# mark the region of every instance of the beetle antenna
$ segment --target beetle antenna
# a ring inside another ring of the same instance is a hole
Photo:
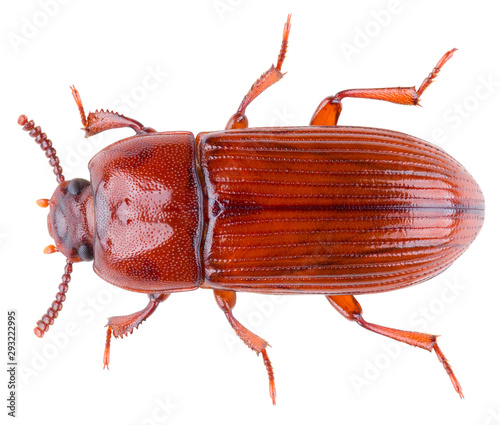
[[[66,293],[68,289],[68,284],[71,279],[72,266],[73,262],[67,258],[66,264],[62,278],[62,282],[59,286],[59,292],[56,294],[55,299],[51,305],[51,306],[38,322],[34,330],[35,336],[42,338],[47,331],[49,330],[49,326],[53,324],[55,319],[58,317],[58,313],[62,308],[62,304],[66,298],[65,292]]]
[[[34,138],[36,143],[40,145],[41,149],[45,152],[46,157],[49,159],[49,163],[53,168],[54,173],[56,177],[58,183],[62,183],[65,179],[62,173],[62,168],[59,164],[59,159],[56,154],[56,150],[52,147],[52,143],[50,139],[47,139],[47,135],[41,130],[40,126],[35,126],[34,120],[29,120],[25,115],[21,115],[18,119],[18,124],[23,126],[23,130],[28,131],[30,136]]]

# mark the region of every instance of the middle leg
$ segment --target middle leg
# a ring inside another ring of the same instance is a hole
[[[245,113],[247,107],[255,98],[269,87],[281,79],[284,75],[281,71],[281,67],[284,61],[287,49],[291,15],[288,15],[286,23],[284,27],[282,43],[276,66],[272,65],[270,69],[261,75],[261,76],[252,86],[243,99],[236,113],[231,116],[226,126],[226,130],[248,128],[248,120]]]
[[[225,314],[230,324],[238,336],[247,346],[258,354],[261,354],[268,374],[269,382],[269,389],[273,404],[274,406],[276,403],[276,392],[273,369],[269,358],[266,351],[266,348],[269,344],[264,340],[247,329],[233,316],[232,311],[236,302],[236,293],[231,291],[214,290],[214,294],[217,304]]]

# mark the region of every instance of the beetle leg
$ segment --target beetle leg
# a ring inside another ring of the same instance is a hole
[[[288,42],[288,38],[291,26],[290,22],[291,16],[289,13],[283,32],[283,36],[282,43],[276,66],[272,65],[270,69],[261,75],[261,76],[251,87],[249,91],[243,99],[237,111],[229,120],[226,126],[226,130],[233,129],[248,128],[248,120],[245,114],[246,107],[260,94],[272,85],[281,79],[285,74],[281,72],[281,67],[285,58]]]
[[[354,321],[364,328],[374,332],[407,344],[430,351],[434,350],[439,360],[443,365],[450,378],[455,389],[462,399],[463,395],[461,387],[448,361],[437,344],[437,335],[432,335],[423,333],[408,331],[404,331],[385,327],[370,323],[365,321],[362,316],[362,308],[356,299],[351,295],[332,295],[326,296],[331,305],[348,320]]]
[[[156,132],[154,129],[144,126],[139,122],[135,120],[114,112],[113,111],[103,110],[92,112],[90,112],[86,118],[80,95],[75,87],[71,86],[72,93],[79,110],[82,123],[84,125],[85,137],[90,137],[104,131],[117,128],[128,127],[132,128],[137,134],[152,133]]]
[[[155,311],[159,304],[168,298],[170,294],[150,294],[149,297],[150,300],[146,308],[138,312],[125,316],[117,316],[108,318],[106,341],[103,361],[104,363],[104,367],[109,369],[111,334],[116,338],[126,336],[131,333]]]
[[[273,369],[265,348],[270,345],[264,340],[247,329],[237,320],[233,317],[232,310],[236,302],[236,293],[231,291],[214,290],[214,294],[217,304],[225,314],[230,324],[238,336],[247,346],[258,354],[261,354],[268,374],[269,382],[269,389],[273,404],[274,406],[276,403],[276,392]]]
[[[333,126],[337,124],[342,108],[341,102],[343,98],[349,97],[354,98],[361,98],[379,100],[405,105],[419,105],[419,101],[422,94],[438,74],[443,65],[451,58],[456,49],[452,49],[445,54],[431,72],[427,78],[423,81],[418,90],[414,87],[400,87],[382,88],[360,89],[354,89],[342,91],[333,96],[329,96],[322,101],[316,110],[311,120],[310,125],[320,125]]]

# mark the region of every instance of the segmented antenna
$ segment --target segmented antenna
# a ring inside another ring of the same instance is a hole
[[[73,262],[67,258],[66,264],[62,278],[62,282],[59,286],[59,292],[56,294],[55,299],[51,305],[51,306],[38,322],[34,330],[35,336],[42,338],[47,331],[49,330],[49,326],[53,324],[58,315],[58,312],[63,308],[62,303],[65,301],[66,297],[65,293],[68,291],[68,284],[71,279],[72,266]]]
[[[51,140],[47,139],[47,135],[41,131],[40,126],[35,126],[34,120],[29,120],[25,115],[21,115],[18,119],[18,124],[23,126],[23,130],[28,131],[30,136],[34,138],[36,143],[40,145],[41,149],[45,152],[46,157],[49,158],[49,164],[53,167],[53,171],[59,184],[63,182],[65,179],[62,173],[62,168],[59,164],[59,159],[56,154],[56,150],[52,146]]]

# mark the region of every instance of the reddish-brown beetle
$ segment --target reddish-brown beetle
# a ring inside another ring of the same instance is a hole
[[[392,290],[426,281],[446,269],[465,251],[480,231],[484,216],[484,198],[478,185],[461,164],[437,147],[409,135],[382,129],[336,126],[345,96],[382,100],[405,105],[417,105],[421,95],[456,49],[447,52],[416,91],[415,87],[347,90],[325,99],[315,111],[309,127],[249,128],[245,108],[264,90],[282,78],[281,67],[285,57],[291,17],[287,19],[278,61],[256,81],[223,131],[199,134],[195,139],[191,132],[158,132],[122,115],[103,110],[85,115],[78,91],[72,87],[87,137],[109,129],[130,126],[138,134],[101,150],[89,163],[90,181],[78,178],[66,182],[55,150],[41,129],[23,115],[18,120],[45,152],[60,184],[51,198],[37,201],[41,207],[51,206],[47,226],[56,246],[47,246],[45,253],[60,251],[68,261],[55,300],[34,331],[41,338],[53,323],[65,299],[73,263],[93,260],[96,273],[108,282],[128,290],[149,294],[149,303],[143,311],[109,319],[104,358],[105,368],[109,364],[111,335],[118,337],[132,333],[171,293],[202,288],[213,289],[217,303],[242,341],[263,357],[268,374],[273,404],[276,396],[272,367],[266,351],[268,343],[244,327],[232,314],[238,291],[278,294],[304,293],[321,294],[345,317],[367,329],[420,348],[434,350],[449,375],[457,392],[462,396],[461,388],[433,335],[393,329],[366,322],[354,295]]]

